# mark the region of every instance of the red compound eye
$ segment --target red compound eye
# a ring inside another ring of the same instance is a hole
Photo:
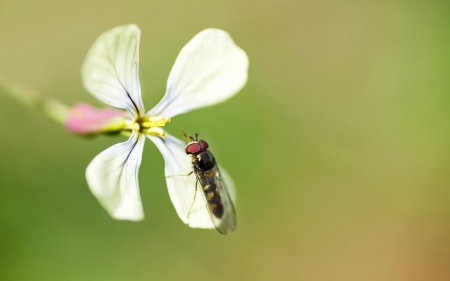
[[[202,148],[200,144],[198,143],[194,143],[190,144],[190,145],[186,147],[186,154],[196,154],[202,151]]]
[[[209,147],[209,144],[205,141],[201,140],[200,143],[200,145],[204,151],[205,150]]]

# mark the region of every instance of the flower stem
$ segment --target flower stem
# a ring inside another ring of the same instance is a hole
[[[0,76],[0,92],[6,93],[27,105],[30,107],[37,109],[51,118],[55,121],[59,123],[64,124],[67,115],[70,109],[67,106],[56,100],[42,96],[34,91],[23,88],[12,82]]]

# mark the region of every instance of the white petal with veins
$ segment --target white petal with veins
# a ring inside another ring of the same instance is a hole
[[[195,203],[194,198],[196,179],[194,174],[185,176],[192,171],[191,157],[187,155],[184,150],[184,143],[166,132],[166,138],[162,139],[158,137],[148,136],[155,144],[163,155],[165,162],[165,175],[170,177],[166,178],[169,195],[178,215],[183,222],[191,227],[202,228],[214,228],[201,193],[203,188],[198,185]],[[193,202],[194,204],[191,210],[189,217],[187,217],[190,208]]]
[[[181,51],[170,73],[165,96],[148,114],[152,116],[161,115],[172,117],[179,114],[195,109],[207,106],[221,102],[233,96],[243,87],[247,80],[248,60],[246,53],[235,44],[229,34],[223,30],[215,29],[206,29],[195,36]]]
[[[134,131],[131,136],[126,142],[119,143],[110,147],[99,154],[91,161],[86,170],[86,178],[90,189],[95,196],[111,216],[116,219],[131,220],[136,221],[144,218],[143,210],[139,192],[138,175],[139,166],[140,166],[145,137]]]
[[[135,25],[124,25],[112,29],[102,34],[95,42],[89,51],[84,61],[81,74],[84,86],[94,96],[105,103],[114,107],[128,110],[134,118],[144,113],[144,108],[142,100],[139,79],[139,53],[140,29]]]

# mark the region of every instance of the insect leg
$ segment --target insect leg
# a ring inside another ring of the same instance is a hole
[[[190,136],[188,136],[186,132],[185,133],[184,129],[181,130],[183,135],[185,136],[186,142],[186,143],[190,142]]]
[[[189,176],[195,171],[192,171],[187,174],[179,174],[175,175],[165,176],[165,178],[175,177],[178,176]]]
[[[189,209],[187,216],[188,219],[190,215],[190,214],[195,202],[197,192],[198,186],[198,181],[196,181],[194,196],[193,202],[192,203]]]

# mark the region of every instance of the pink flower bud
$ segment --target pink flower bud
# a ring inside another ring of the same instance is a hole
[[[70,132],[77,134],[93,134],[118,131],[124,127],[126,118],[130,119],[130,115],[127,112],[109,108],[105,109],[97,109],[85,103],[78,103],[72,107],[66,119],[65,126]]]

